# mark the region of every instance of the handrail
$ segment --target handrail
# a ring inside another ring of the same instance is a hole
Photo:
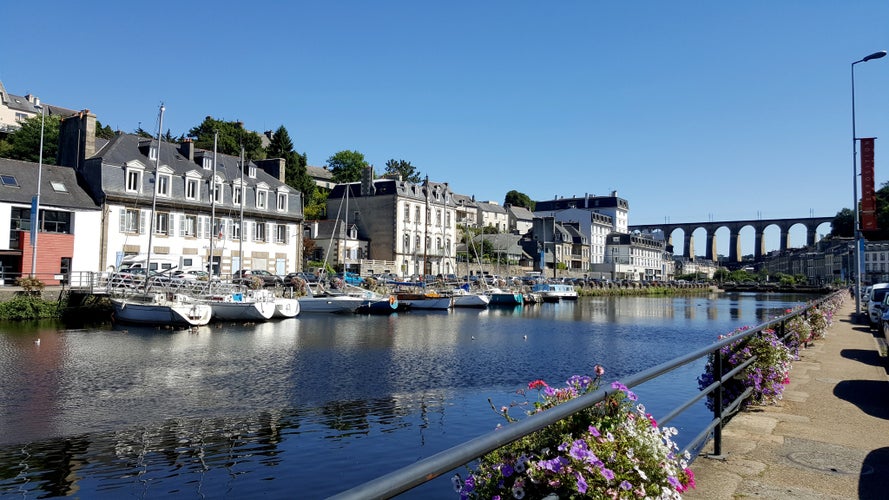
[[[351,499],[390,498],[422,484],[510,443],[592,406],[605,399],[611,390],[599,389],[513,423],[448,449],[335,495],[330,498],[342,500]],[[714,353],[717,360],[721,359],[717,352],[724,347],[751,337],[779,324],[783,332],[785,321],[806,313],[841,292],[835,292],[809,304],[803,309],[789,313],[742,332],[632,375],[621,381],[628,389],[661,376],[687,364]],[[702,398],[712,393],[718,398],[714,407],[718,413],[700,434],[684,447],[683,452],[701,447],[713,432],[715,455],[721,455],[721,428],[727,418],[737,412],[744,400],[753,392],[749,387],[740,396],[724,405],[721,401],[722,385],[756,358],[750,358],[692,397],[682,402],[662,419],[655,419],[662,425],[667,423]],[[721,367],[717,367],[717,373],[721,373]]]

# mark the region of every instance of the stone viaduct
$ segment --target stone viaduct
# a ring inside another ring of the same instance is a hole
[[[818,225],[833,222],[833,217],[811,217],[809,218],[765,219],[751,220],[699,222],[638,225],[632,225],[628,227],[629,231],[662,231],[665,236],[667,245],[672,247],[672,232],[677,229],[682,229],[684,233],[684,257],[693,260],[695,256],[693,232],[700,228],[705,230],[707,239],[706,254],[706,260],[717,260],[716,241],[716,231],[723,227],[730,231],[729,262],[741,262],[741,248],[740,231],[745,227],[749,226],[753,227],[755,234],[754,259],[759,261],[765,253],[764,231],[768,227],[774,225],[778,226],[780,230],[780,251],[787,250],[789,245],[789,231],[795,224],[803,224],[806,228],[806,246],[814,246]]]

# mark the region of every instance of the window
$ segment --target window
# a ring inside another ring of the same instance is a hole
[[[403,252],[406,252],[404,253],[410,252],[410,236],[409,234],[405,234],[403,238]]]
[[[127,169],[126,174],[126,192],[141,192],[142,176],[142,171],[135,169]]]
[[[262,242],[266,240],[266,224],[258,222],[254,224],[254,241]]]
[[[249,165],[248,173],[248,177],[251,178],[256,178],[256,174],[257,170],[256,171],[256,166],[252,164]]]
[[[51,181],[51,185],[54,191],[63,193],[67,192],[67,189],[64,183],[59,182],[55,181]]]
[[[421,243],[420,236],[416,234],[415,239],[414,251],[419,251],[421,247]]]
[[[215,186],[214,197],[214,202],[219,204],[223,203],[224,198],[223,195],[223,184],[220,182],[216,182],[214,188]]]
[[[405,203],[404,208],[404,221],[406,222],[410,222],[410,208],[409,204]]]
[[[127,233],[138,233],[142,232],[141,229],[145,227],[145,224],[140,210],[136,209],[123,209],[120,214],[120,232]]]
[[[244,191],[243,186],[234,186],[233,189],[232,203],[235,205],[241,205],[241,201],[243,197]]]
[[[170,197],[170,190],[171,176],[168,174],[159,174],[157,177],[157,193],[159,196]]]
[[[241,227],[239,222],[233,222],[232,227],[232,239],[236,240],[240,240],[241,236]]]
[[[436,209],[436,219],[435,223],[439,228],[442,224],[442,210],[440,209]]]
[[[199,183],[198,179],[190,178],[186,178],[186,190],[185,197],[190,200],[194,200],[199,198]]]
[[[60,274],[67,275],[70,271],[71,264],[72,258],[70,257],[61,257],[60,262]]]
[[[192,215],[186,215],[181,218],[180,232],[180,236],[185,237],[195,237],[197,230],[197,217]]]
[[[155,229],[155,234],[160,235],[169,235],[169,223],[170,217],[169,213],[161,212],[156,212]]]
[[[287,225],[283,224],[278,224],[275,228],[275,239],[276,243],[287,244]]]
[[[266,190],[260,190],[257,190],[256,197],[256,207],[259,209],[266,209],[267,201],[267,194],[268,194]]]
[[[15,177],[11,175],[0,175],[0,182],[3,186],[18,187],[19,186]]]
[[[207,170],[211,170],[213,167],[213,160],[212,158],[208,156],[204,156],[202,159],[202,165],[203,169]]]
[[[439,237],[437,237],[436,240],[436,248],[439,252],[443,249],[442,244],[442,239]]]
[[[156,144],[152,144],[149,149],[149,159],[152,160],[157,160],[158,153],[157,150],[157,146]]]
[[[278,211],[287,211],[287,200],[288,198],[286,193],[277,193],[277,202],[276,207]]]
[[[452,216],[451,212],[446,212],[446,227],[450,227],[451,225],[451,220]]]
[[[414,222],[418,223],[421,222],[420,213],[420,207],[418,206],[416,207],[415,208],[415,215]]]
[[[20,123],[23,122],[28,119],[28,114],[19,112],[15,112],[15,121]]]

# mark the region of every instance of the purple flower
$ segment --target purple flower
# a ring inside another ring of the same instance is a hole
[[[625,480],[623,480],[620,484],[620,488],[624,490],[628,491],[632,489],[632,484]]]
[[[575,476],[577,483],[577,489],[579,493],[584,494],[586,493],[588,486],[583,475],[579,472],[575,472]]]
[[[591,425],[588,430],[589,430],[590,434],[595,437],[600,437],[601,435],[599,431],[596,427]]]
[[[600,472],[605,479],[609,481],[613,479],[614,479],[615,475],[614,472],[609,469],[603,467],[603,468],[600,469]]]
[[[507,478],[512,476],[514,472],[514,468],[509,464],[505,463],[501,465],[500,470],[503,475],[503,476]]]

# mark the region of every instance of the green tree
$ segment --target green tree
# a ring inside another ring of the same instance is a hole
[[[242,143],[245,151],[246,159],[265,159],[265,154],[261,138],[257,133],[246,130],[241,122],[227,122],[207,116],[201,124],[189,130],[187,137],[192,138],[197,149],[213,150],[214,144],[214,132],[218,132],[217,150],[221,153],[236,156],[240,155]]]
[[[327,163],[332,174],[332,180],[337,183],[357,182],[361,180],[363,175],[364,169],[370,165],[365,159],[363,154],[356,151],[345,150],[337,153],[328,159]]]
[[[37,163],[40,158],[41,125],[42,115],[37,115],[21,122],[21,128],[9,135],[5,141],[6,145],[0,147],[0,152],[7,158]],[[55,165],[58,147],[60,117],[54,115],[46,115],[43,127],[43,164]]]
[[[420,183],[422,179],[420,172],[409,162],[402,160],[389,159],[386,163],[385,174],[392,176],[398,176],[401,180],[410,182],[416,184]]]
[[[103,126],[99,120],[96,120],[96,137],[110,140],[114,138],[116,134],[112,128],[107,125]]]
[[[534,211],[535,203],[525,194],[512,189],[511,191],[507,192],[504,201],[504,205],[509,205],[526,208],[531,211]]]
[[[853,236],[853,230],[854,232],[853,224],[854,216],[853,211],[847,208],[844,208],[837,213],[831,224],[831,231],[830,235],[836,237],[849,237]]]
[[[305,154],[295,153],[292,141],[286,128],[282,124],[273,134],[269,144],[266,149],[266,154],[268,158],[283,158],[286,164],[285,177],[285,183],[301,192],[306,200],[310,200],[314,195],[316,188],[314,181],[308,174],[307,167],[307,158]]]
[[[305,197],[304,216],[305,220],[315,220],[322,219],[326,213],[326,204],[329,194],[329,190],[320,187],[315,190],[311,197]]]

